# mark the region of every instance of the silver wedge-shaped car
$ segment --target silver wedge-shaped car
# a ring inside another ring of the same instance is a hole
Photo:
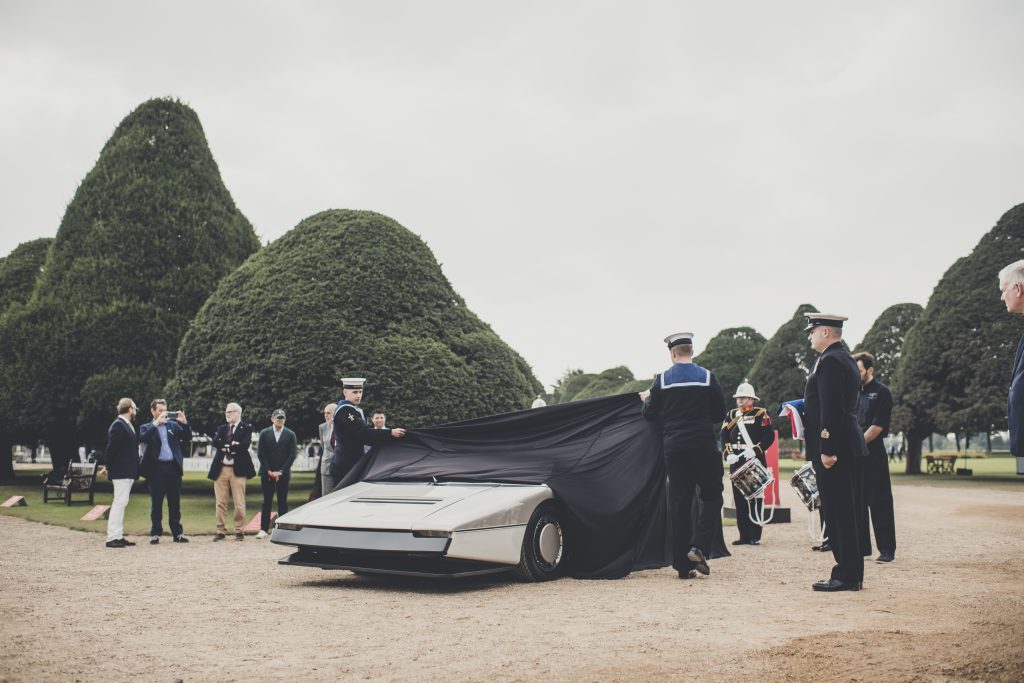
[[[563,567],[566,542],[563,511],[547,485],[442,482],[361,482],[333,492],[277,518],[271,539],[275,543],[298,548],[293,554],[280,560],[280,564],[349,570],[359,573],[374,573],[445,577],[458,577],[507,571],[515,572],[524,581],[542,581],[558,577]]]

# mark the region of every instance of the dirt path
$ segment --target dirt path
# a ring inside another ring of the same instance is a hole
[[[457,582],[380,579],[275,564],[288,550],[262,541],[210,543],[209,537],[195,537],[189,545],[164,543],[117,550],[103,548],[102,537],[0,516],[0,641],[0,681],[72,680],[76,681],[451,680],[688,680],[875,681],[1024,680],[1024,492],[897,486],[898,560],[891,565],[867,564],[864,592],[813,594],[809,584],[827,575],[831,559],[809,550],[804,513],[795,510],[795,523],[768,527],[762,547],[739,547],[732,557],[713,561],[711,577],[681,582],[670,569],[637,573],[618,582],[566,580],[528,586],[491,578]]]

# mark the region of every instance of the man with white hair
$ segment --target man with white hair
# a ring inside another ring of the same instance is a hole
[[[1010,436],[1010,451],[1017,458],[1024,457],[1024,337],[1022,337],[1016,350],[1012,369],[1008,400],[1008,417]],[[1009,313],[1024,314],[1024,260],[1019,260],[1003,268],[999,274],[999,285],[1001,297]]]
[[[253,427],[241,420],[242,408],[238,403],[228,403],[225,409],[226,422],[217,429],[213,442],[216,452],[207,477],[214,481],[214,486],[216,505],[216,533],[213,540],[220,541],[226,539],[226,522],[227,500],[229,491],[234,505],[233,525],[235,540],[244,540],[243,530],[246,514],[246,489],[247,479],[255,476],[256,472],[249,450],[251,446]]]

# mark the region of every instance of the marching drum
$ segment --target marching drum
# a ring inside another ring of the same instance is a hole
[[[805,506],[812,512],[820,507],[820,496],[812,463],[808,462],[799,468],[791,478],[790,483]]]
[[[735,472],[730,475],[730,479],[733,484],[748,501],[761,496],[765,490],[773,483],[773,475],[758,459],[754,458],[749,460]]]

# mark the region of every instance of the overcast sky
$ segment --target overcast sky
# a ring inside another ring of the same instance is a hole
[[[750,325],[768,337],[803,303],[850,316],[848,339],[857,342],[882,310],[899,301],[924,303],[943,272],[1024,196],[1024,2],[817,2],[297,2],[61,2],[4,0],[0,7],[0,256],[25,240],[55,235],[66,205],[119,121],[146,98],[174,95],[197,111],[227,187],[264,242],[275,240],[308,216],[330,207],[373,210],[392,217],[424,239],[467,304],[532,365],[540,381],[549,386],[569,367],[596,372],[622,363],[644,379],[669,363],[661,337],[676,331],[696,332],[698,349],[721,328]]]

